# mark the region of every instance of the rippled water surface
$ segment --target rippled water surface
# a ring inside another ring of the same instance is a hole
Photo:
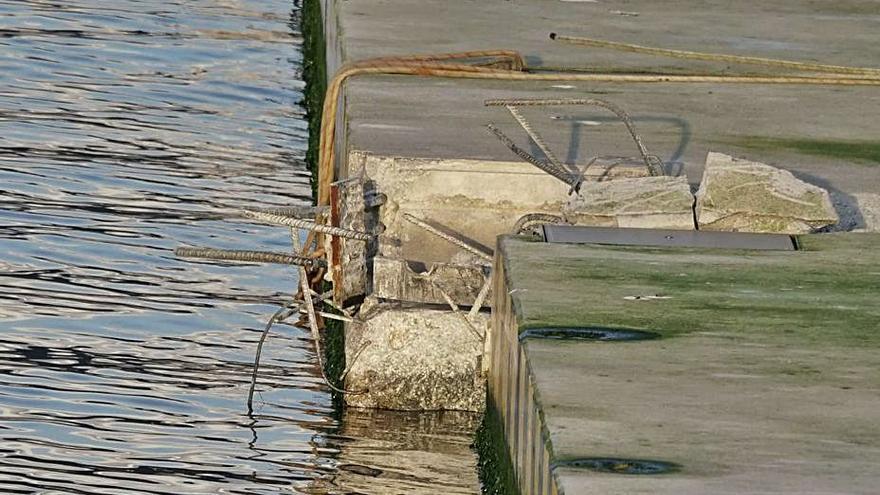
[[[303,113],[298,5],[283,0],[0,0],[0,493],[475,493],[474,458],[469,446],[475,418],[468,415],[420,415],[349,411],[337,413],[319,377],[307,331],[279,325],[264,354],[257,416],[243,414],[254,344],[273,307],[295,290],[295,271],[287,268],[180,261],[170,251],[178,244],[281,250],[288,248],[287,232],[223,218],[241,207],[309,204],[309,177],[302,160],[307,137]]]

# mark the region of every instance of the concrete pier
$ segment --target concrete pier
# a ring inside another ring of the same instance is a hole
[[[873,302],[880,273],[877,234],[827,234],[801,237],[801,251],[765,251],[554,244],[508,237],[500,241],[491,349],[491,393],[501,414],[521,493],[612,494],[875,493],[880,479],[880,430],[876,426],[880,404],[880,375],[876,370],[880,307]],[[669,472],[638,474],[638,461],[668,463]]]
[[[481,410],[485,378],[489,378],[490,406],[498,409],[521,493],[875,493],[880,456],[876,414],[880,384],[873,355],[880,316],[872,299],[878,285],[880,236],[870,234],[818,234],[799,237],[799,252],[552,244],[505,236],[525,213],[557,214],[568,206],[568,186],[518,159],[484,129],[491,121],[521,144],[529,141],[503,107],[485,107],[486,99],[599,97],[626,109],[649,151],[658,156],[678,189],[696,191],[710,151],[791,171],[786,177],[828,190],[833,211],[809,221],[774,222],[811,228],[838,220],[831,231],[880,230],[880,89],[873,87],[718,84],[521,82],[370,75],[347,81],[338,113],[336,179],[366,177],[385,202],[369,219],[341,217],[347,228],[383,227],[376,244],[345,251],[341,299],[367,296],[365,305],[380,311],[390,308],[407,318],[432,317],[449,331],[396,325],[348,326],[347,359],[363,356],[348,376],[356,388],[385,387],[346,399],[354,406]],[[550,32],[665,48],[880,68],[876,4],[851,0],[825,5],[791,2],[487,0],[468,2],[381,0],[322,0],[330,76],[344,63],[374,57],[501,48],[520,50],[530,67],[610,73],[678,73],[779,75],[780,69],[671,59],[563,44],[549,39]],[[598,108],[566,107],[523,110],[564,163],[583,165],[598,156],[637,157],[637,149],[616,117]],[[599,182],[585,186],[580,216],[597,225],[687,229],[700,226],[686,203],[655,217],[675,220],[661,225],[643,224],[644,211],[621,219],[589,211],[598,195],[613,190]],[[487,309],[462,321],[488,267],[479,258],[493,251],[492,321],[486,329]],[[438,240],[405,216],[434,220],[470,239],[478,254]],[[621,335],[652,338],[628,342],[568,339],[570,327],[589,337]],[[644,173],[616,169],[589,180],[633,180]],[[455,287],[434,284],[425,277],[445,273],[461,282]],[[437,331],[437,348],[425,354],[412,346],[430,338]],[[344,181],[335,190],[339,197],[364,196]],[[444,314],[447,304],[461,307],[461,315]],[[415,385],[445,379],[452,387]],[[347,211],[365,210],[359,202]]]
[[[341,149],[394,157],[516,161],[509,151],[485,133],[485,123],[492,122],[525,140],[503,108],[483,106],[486,99],[508,97],[602,97],[629,110],[649,149],[661,157],[673,171],[684,171],[691,183],[699,183],[707,152],[713,151],[778,165],[831,190],[843,206],[858,208],[860,195],[880,192],[880,173],[877,165],[879,100],[876,88],[686,84],[538,83],[436,79],[425,77],[372,76],[356,78],[345,85],[344,125],[337,131]],[[877,6],[871,2],[848,0],[825,5],[781,1],[707,2],[690,0],[661,2],[621,0],[581,1],[542,0],[422,1],[389,0],[324,0],[330,75],[344,62],[382,56],[501,48],[521,51],[531,66],[643,73],[686,70],[707,73],[779,73],[779,69],[672,59],[564,44],[548,39],[551,32],[667,48],[880,68],[880,45],[877,41]],[[610,115],[597,109],[572,108],[533,113],[535,124],[562,159],[584,163],[594,154],[631,154],[634,150]],[[864,216],[855,211],[852,221],[863,225]]]

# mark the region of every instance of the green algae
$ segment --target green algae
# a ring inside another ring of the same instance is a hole
[[[508,446],[503,433],[502,418],[492,402],[491,397],[487,397],[487,407],[482,421],[477,431],[474,446],[478,456],[478,473],[481,484],[482,495],[513,495],[518,493],[515,475],[509,454]]]
[[[302,8],[303,64],[303,78],[305,82],[304,98],[301,105],[305,108],[309,134],[306,162],[311,174],[310,181],[313,192],[313,198],[317,198],[317,186],[320,132],[323,106],[327,83],[326,54],[326,49],[320,0],[304,0]]]
[[[801,237],[805,251],[782,252],[680,248],[653,248],[524,244],[511,240],[504,240],[505,273],[512,289],[518,289],[513,297],[521,330],[552,326],[590,326],[634,329],[657,333],[668,338],[699,332],[718,332],[771,341],[796,341],[807,347],[876,345],[880,340],[880,332],[876,331],[880,310],[874,299],[880,280],[880,236],[865,234],[825,234]]]
[[[320,130],[322,118],[322,111],[327,79],[326,66],[326,48],[323,30],[323,19],[320,0],[304,0],[302,7],[301,29],[303,37],[303,78],[306,84],[302,104],[306,112],[309,134],[306,162],[311,173],[310,178],[313,201],[317,196],[317,186]],[[324,371],[329,381],[338,388],[342,388],[342,374],[345,368],[345,353],[344,326],[337,320],[326,320],[322,338],[322,344]],[[341,415],[343,400],[342,396],[334,391],[333,400],[336,415]],[[322,311],[335,312],[334,308],[324,305]]]
[[[731,143],[744,148],[763,151],[772,150],[786,150],[808,155],[819,156],[868,165],[875,165],[880,164],[880,141],[866,140],[846,140],[795,138],[776,138],[753,136],[748,136],[731,141]]]

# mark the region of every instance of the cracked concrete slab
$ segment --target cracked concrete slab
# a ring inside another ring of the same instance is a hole
[[[707,156],[705,170],[699,189],[696,194],[696,219],[700,230],[738,231],[742,232],[798,234],[811,232],[836,224],[839,219],[828,192],[824,189],[796,178],[791,172],[761,163],[736,158],[720,153],[711,152]]]

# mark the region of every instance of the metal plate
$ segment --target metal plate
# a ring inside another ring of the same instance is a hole
[[[543,225],[544,241],[551,243],[597,244],[670,247],[693,247],[762,250],[780,250],[793,251],[797,249],[796,237],[782,234],[767,234],[703,231],[651,229],[598,227],[559,225]]]

